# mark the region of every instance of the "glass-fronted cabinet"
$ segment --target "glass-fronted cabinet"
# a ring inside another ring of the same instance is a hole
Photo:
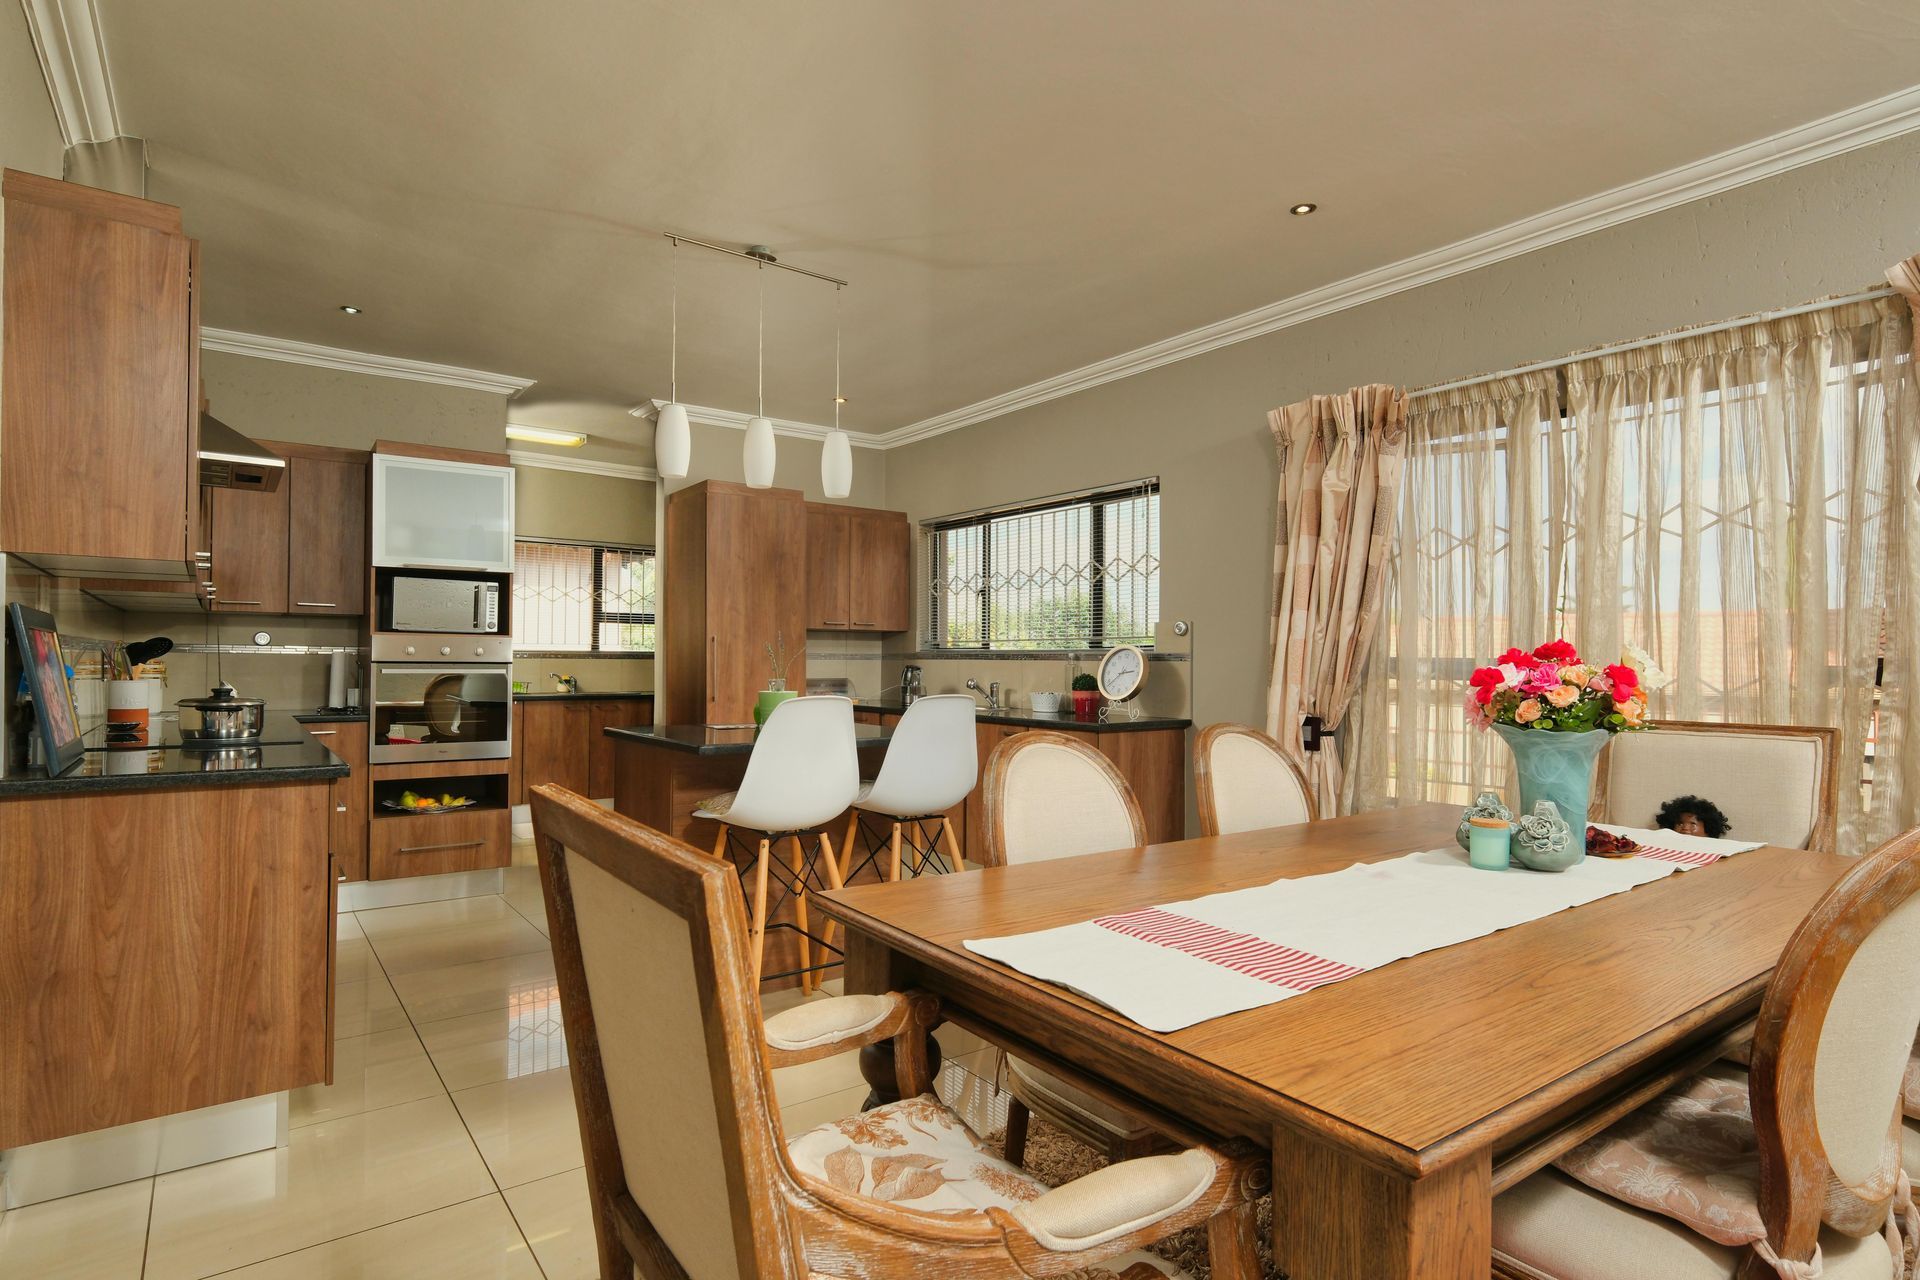
[[[376,452],[372,466],[372,563],[377,566],[442,568],[511,572],[513,565],[514,474],[512,468]]]

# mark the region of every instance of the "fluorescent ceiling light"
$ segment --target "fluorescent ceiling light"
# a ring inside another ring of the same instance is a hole
[[[507,424],[505,431],[507,439],[566,447],[579,447],[585,443],[587,434],[526,425]]]

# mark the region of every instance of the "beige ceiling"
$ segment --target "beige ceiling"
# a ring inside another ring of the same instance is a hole
[[[181,205],[204,246],[207,325],[537,378],[516,417],[581,420],[620,430],[626,406],[667,392],[667,229],[729,243],[769,243],[787,260],[852,281],[844,296],[849,427],[886,431],[1904,89],[1920,64],[1920,7],[1907,0],[1621,0],[1609,5],[1493,0],[1474,5],[1133,0],[808,0],[804,3],[348,0],[283,5],[246,0],[99,0],[122,125],[150,142],[152,195]],[[696,404],[752,410],[755,270],[739,261],[682,250],[680,398]],[[830,418],[834,290],[767,271],[767,411],[816,423]],[[1303,198],[1322,205],[1310,219],[1286,215]]]

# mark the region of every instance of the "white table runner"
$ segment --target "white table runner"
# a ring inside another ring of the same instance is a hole
[[[1626,859],[1589,858],[1563,873],[1543,874],[1517,869],[1502,874],[1475,870],[1456,846],[1415,852],[1391,860],[1148,908],[1036,932],[963,942],[969,950],[1090,998],[1157,1032],[1172,1032],[1220,1016],[1268,1005],[1413,955],[1477,938],[1758,847],[1758,843],[1707,840],[1671,832],[1607,826],[1648,846],[1646,854]]]

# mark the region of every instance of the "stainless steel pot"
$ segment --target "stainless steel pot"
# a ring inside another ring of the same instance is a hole
[[[238,697],[231,686],[223,684],[214,687],[209,697],[182,700],[177,704],[184,712],[197,713],[197,725],[182,717],[181,736],[184,744],[209,743],[246,743],[259,739],[263,728],[266,703],[263,699]]]

